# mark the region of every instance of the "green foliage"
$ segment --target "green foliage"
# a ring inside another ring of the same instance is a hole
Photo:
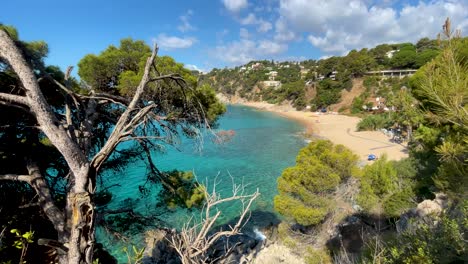
[[[296,82],[300,81],[300,69],[298,65],[291,65],[290,67],[286,68],[281,68],[278,72],[277,80],[282,82],[283,84]]]
[[[357,125],[357,130],[360,131],[373,131],[378,130],[383,128],[387,128],[393,125],[394,121],[390,113],[383,113],[381,114],[369,115],[365,117],[362,120],[361,119]]]
[[[128,262],[126,263],[131,264],[141,264],[144,256],[144,252],[145,248],[137,249],[138,248],[134,245],[133,244],[130,251],[127,247],[125,247],[121,250],[126,254]]]
[[[423,66],[427,63],[429,62],[437,56],[440,52],[439,50],[431,49],[426,49],[423,51],[418,53],[418,55],[415,61],[415,68],[419,68]]]
[[[366,89],[366,90],[370,90],[370,89],[375,87],[379,85],[378,84],[379,78],[378,77],[370,76],[365,76],[363,80],[363,84]]]
[[[111,46],[99,55],[88,55],[80,61],[80,73],[84,87],[79,87],[75,79],[65,80],[65,75],[58,67],[44,65],[44,59],[48,51],[47,45],[43,41],[31,42],[16,41],[18,48],[22,51],[37,77],[41,91],[49,104],[57,124],[66,124],[65,115],[65,100],[69,100],[73,126],[69,126],[71,134],[70,139],[82,147],[83,155],[91,159],[107,140],[110,132],[121,114],[123,107],[109,101],[115,100],[88,99],[92,95],[89,86],[98,94],[102,92],[119,102],[126,102],[134,90],[151,50],[144,41],[122,40],[119,47]],[[168,80],[157,85],[153,83],[148,84],[145,95],[136,105],[137,110],[142,108],[151,101],[155,102],[150,114],[140,120],[141,124],[130,133],[138,139],[138,143],[121,145],[102,166],[100,172],[110,169],[116,171],[138,158],[152,163],[146,155],[154,154],[161,145],[168,146],[174,143],[176,138],[181,135],[196,137],[198,131],[208,125],[204,118],[214,122],[217,116],[224,111],[225,107],[216,100],[214,92],[207,86],[198,87],[197,78],[181,64],[168,57],[156,58],[155,64],[160,74],[176,73],[187,81],[178,87],[175,80]],[[27,174],[25,161],[31,158],[38,166],[58,210],[65,212],[66,197],[73,177],[68,177],[70,170],[67,163],[57,149],[38,127],[37,118],[26,109],[18,111],[18,107],[11,107],[6,104],[0,104],[0,128],[0,174]],[[18,211],[19,206],[37,202],[38,198],[35,189],[23,182],[0,181],[0,202],[2,206],[0,221],[4,230],[10,230],[13,226],[20,230],[31,227],[36,231],[35,236],[56,239],[57,231],[38,206],[27,206]],[[105,204],[113,197],[110,193],[104,191],[93,197],[92,203],[103,217],[96,224],[104,223],[116,232],[140,231],[145,227],[155,223],[157,216],[139,214],[133,211],[134,206],[127,206],[122,214],[106,214]],[[195,185],[186,178],[172,185],[173,192],[185,207],[198,206],[204,199],[203,188]],[[18,77],[4,60],[0,57],[0,92],[23,97],[25,92]],[[76,93],[71,97],[45,76],[47,73],[63,85],[71,84],[70,92]],[[39,250],[35,244],[30,244],[31,250],[40,259],[44,259],[45,252],[44,248]],[[106,181],[98,180],[101,175],[93,174],[98,190],[102,190]],[[0,253],[0,260],[16,253],[7,248]],[[17,242],[16,246],[28,245],[25,240]],[[164,181],[160,178],[153,181],[159,186]],[[158,171],[153,163],[150,167],[152,173]],[[150,78],[156,77],[157,73],[152,72]],[[7,28],[12,35],[18,33]],[[9,236],[4,242],[10,244]],[[66,241],[68,237],[58,238]],[[126,119],[132,118],[136,112]],[[115,208],[117,212],[123,208]],[[39,197],[40,202],[45,197]]]
[[[353,175],[355,168],[355,164],[358,158],[349,150],[341,145],[334,146],[330,141],[320,140],[311,143],[300,151],[296,159],[296,166],[285,169],[278,181],[278,187],[279,193],[274,200],[275,209],[280,213],[302,225],[306,226],[313,225],[320,223],[328,213],[333,203],[331,199],[331,195],[337,186],[343,181]]]
[[[151,53],[151,49],[142,41],[135,41],[129,38],[127,39],[122,39],[119,48],[111,45],[97,56],[92,54],[86,55],[78,64],[79,68],[78,73],[82,80],[84,81],[95,90],[116,93],[120,78],[122,73],[126,73],[122,76],[129,77],[129,71],[130,71],[137,75],[143,70],[142,66]]]
[[[413,48],[401,48],[400,51],[396,52],[394,56],[392,57],[391,62],[392,67],[398,69],[413,69],[416,65],[417,54],[415,49]]]
[[[413,77],[410,82],[413,94],[419,101],[424,113],[424,125],[416,131],[415,151],[431,153],[438,156],[440,163],[437,173],[433,178],[435,186],[455,199],[462,199],[467,196],[468,187],[467,183],[468,167],[467,163],[468,157],[468,108],[466,104],[468,96],[468,65],[467,60],[468,39],[452,38],[450,32],[444,31],[447,41],[442,41],[442,50],[437,57],[420,69]]]
[[[15,27],[8,25],[4,25],[0,23],[0,30],[3,30],[8,33],[9,36],[14,40],[19,40],[19,35],[17,29]]]
[[[338,102],[341,98],[341,90],[343,89],[343,85],[342,83],[338,81],[334,81],[329,79],[325,79],[318,84],[316,97],[311,101],[311,104],[313,104],[320,108],[321,107],[326,107],[330,105]]]
[[[14,234],[15,234],[16,238],[13,245],[15,247],[18,249],[23,249],[27,247],[27,244],[33,243],[34,231],[30,231],[26,232],[23,234],[17,229],[11,229],[10,232]]]
[[[316,249],[312,247],[309,247],[305,256],[305,260],[307,264],[329,264],[333,263],[332,256],[331,258],[330,254],[327,250],[323,249]]]
[[[381,44],[370,50],[369,52],[373,57],[378,65],[386,66],[388,65],[390,60],[387,56],[387,52],[388,52],[394,49],[391,45],[385,44]]]
[[[465,201],[449,213],[444,214],[440,217],[430,217],[429,221],[418,223],[411,223],[416,226],[405,231],[394,240],[389,243],[384,253],[386,257],[386,263],[445,263],[466,263],[468,260],[468,250],[466,242],[468,227],[468,203]]]
[[[178,206],[187,207],[185,208],[199,207],[202,205],[205,199],[205,186],[200,184],[195,181],[193,173],[189,171],[185,172],[174,170],[166,173],[161,177],[163,182],[163,186],[162,196],[165,203],[168,207],[173,209]]]
[[[419,40],[416,44],[416,48],[418,52],[423,52],[427,50],[434,50],[438,49],[438,45],[437,40],[432,40],[426,37]]]
[[[306,105],[305,94],[305,83],[301,80],[297,80],[299,81],[291,82],[287,83],[276,89],[274,88],[263,88],[260,93],[263,100],[274,104],[281,103],[286,100],[290,101],[294,107],[299,110],[303,109]]]
[[[207,119],[211,121],[216,119],[226,111],[226,106],[217,99],[215,91],[213,90],[211,86],[204,84],[197,88],[194,92],[194,96],[199,103],[203,106]]]
[[[397,217],[408,209],[415,205],[412,199],[414,196],[415,180],[417,171],[413,162],[411,159],[407,159],[399,161],[387,161],[386,155],[382,157],[370,165],[364,167],[360,180],[361,185],[359,194],[357,200],[360,206],[367,212],[372,213],[383,214],[390,217]]]
[[[362,76],[371,69],[375,68],[376,64],[375,59],[368,53],[367,49],[363,49],[360,51],[352,50],[342,59],[339,72],[346,72],[346,75],[350,75],[356,77]]]

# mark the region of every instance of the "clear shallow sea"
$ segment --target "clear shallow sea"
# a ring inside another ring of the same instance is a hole
[[[243,106],[228,106],[227,112],[219,119],[219,127],[215,130],[234,130],[235,134],[230,141],[220,145],[213,142],[213,136],[208,133],[203,139],[203,146],[200,152],[194,140],[182,139],[177,149],[169,147],[164,153],[155,153],[157,164],[160,170],[189,170],[194,172],[199,181],[203,182],[208,181],[211,187],[215,176],[219,182],[217,189],[223,195],[230,195],[232,184],[231,176],[237,184],[243,182],[247,185],[247,193],[252,192],[258,188],[261,194],[253,208],[253,214],[249,228],[256,226],[260,227],[268,225],[276,217],[273,211],[273,197],[277,194],[276,181],[284,168],[294,165],[295,158],[300,148],[307,144],[300,135],[304,128],[298,123],[270,113]],[[121,187],[112,187],[111,192],[118,193],[112,201],[111,207],[122,203],[125,199],[130,198],[138,200],[133,207],[140,212],[149,214],[153,213],[157,190],[150,197],[142,198],[137,187],[144,182],[146,169],[143,162],[137,162],[129,166],[122,174],[109,177],[108,184],[121,183]],[[177,210],[166,214],[161,218],[174,227],[180,227],[193,212],[185,210]],[[122,257],[121,244],[111,240],[102,230],[98,230],[98,241],[104,244],[114,256]],[[235,205],[227,205],[220,208],[223,212],[220,224],[228,222],[237,216],[239,208]],[[140,238],[136,237],[134,243],[139,243]]]

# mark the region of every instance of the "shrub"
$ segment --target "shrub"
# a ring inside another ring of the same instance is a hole
[[[360,131],[372,131],[377,130],[391,126],[394,123],[392,118],[390,114],[384,113],[386,114],[381,114],[371,115],[367,116],[360,121],[357,125],[357,130]]]
[[[308,226],[317,224],[321,222],[329,212],[333,202],[331,197],[333,192],[340,183],[348,178],[353,174],[358,157],[342,145],[334,145],[329,141],[323,140],[319,140],[311,143],[300,151],[296,159],[296,165],[285,169],[278,181],[278,185],[279,195],[275,196],[274,201],[275,209],[281,214],[292,219],[297,223],[304,226]]]

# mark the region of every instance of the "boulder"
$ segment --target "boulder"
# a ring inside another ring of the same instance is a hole
[[[168,240],[174,234],[175,230],[165,229],[153,229],[145,232],[145,240],[146,246],[142,263],[145,264],[180,264],[179,256],[175,250],[170,244]]]

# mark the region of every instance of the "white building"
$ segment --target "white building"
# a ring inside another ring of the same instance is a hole
[[[263,85],[266,87],[268,87],[277,88],[281,86],[281,82],[279,81],[274,81],[271,80],[267,81],[263,81]]]
[[[393,50],[386,52],[387,59],[388,58],[392,58],[396,52],[400,51],[398,50]]]
[[[269,80],[272,81],[274,81],[278,74],[278,72],[276,71],[271,71],[265,74],[269,76]]]

